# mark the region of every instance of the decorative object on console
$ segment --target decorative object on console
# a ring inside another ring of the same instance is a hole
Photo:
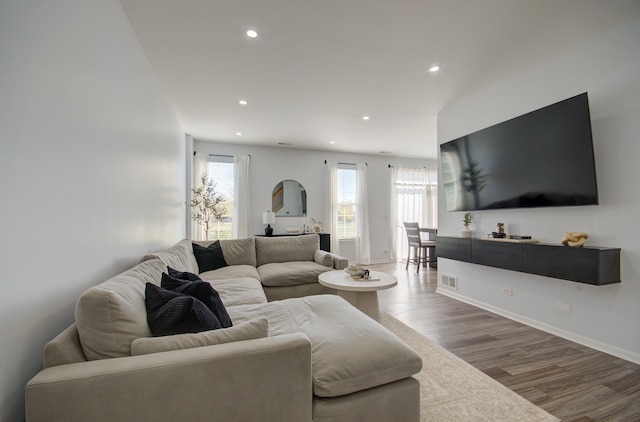
[[[464,217],[462,221],[465,228],[460,231],[461,237],[463,237],[468,238],[472,236],[472,232],[469,228],[469,226],[473,220],[473,215],[469,212],[468,212],[464,214]]]
[[[498,222],[497,225],[498,233],[501,234],[505,234],[504,227],[504,223]]]
[[[587,232],[565,232],[563,238],[561,239],[561,243],[566,246],[579,247],[583,246],[586,240],[589,236]]]
[[[313,218],[312,217],[313,224],[314,222],[313,228],[313,232],[318,233],[322,233],[324,230],[323,223],[320,221],[318,221]]]
[[[287,227],[286,230],[288,234],[296,234],[300,233],[300,228],[298,227]]]
[[[266,211],[268,212],[263,212],[263,224],[267,224],[267,226],[265,229],[265,235],[268,236],[272,236],[273,234],[273,229],[270,224],[275,224],[275,213],[274,213],[270,211]]]

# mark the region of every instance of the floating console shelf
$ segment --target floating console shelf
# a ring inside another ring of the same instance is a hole
[[[603,285],[621,282],[620,277],[620,248],[592,247],[572,247],[560,245],[539,243],[509,242],[488,242],[484,239],[438,236],[436,240],[436,248],[439,257],[515,271],[595,285]]]

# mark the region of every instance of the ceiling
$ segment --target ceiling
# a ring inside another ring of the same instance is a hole
[[[185,131],[197,140],[307,149],[428,158],[437,157],[436,122],[438,112],[462,99],[483,91],[492,85],[583,44],[615,28],[640,17],[640,0],[236,0],[119,0]],[[256,29],[258,37],[251,39],[245,34],[248,29]],[[437,73],[428,71],[435,64],[442,67]]]

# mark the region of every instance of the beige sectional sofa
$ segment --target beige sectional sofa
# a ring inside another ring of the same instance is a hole
[[[153,337],[146,320],[145,283],[158,284],[168,266],[180,271],[199,270],[189,241],[182,241],[166,250],[147,256],[135,267],[85,291],[77,301],[75,322],[44,347],[44,368],[26,386],[26,413],[28,421],[58,420],[71,421],[157,421],[162,420],[219,421],[397,421],[419,421],[419,384],[412,376],[422,368],[421,358],[393,334],[336,295],[322,294],[304,296],[305,292],[324,293],[308,275],[312,272],[344,266],[343,258],[329,255],[334,264],[330,266],[326,254],[313,252],[317,259],[309,260],[304,245],[311,245],[310,238],[254,238],[220,242],[229,266],[199,274],[217,290],[233,323],[233,327],[190,334]],[[287,299],[268,301],[266,292],[274,288],[276,298],[291,294]],[[283,281],[278,284],[278,271],[283,271]]]
[[[256,279],[260,281],[268,301],[311,295],[332,293],[336,291],[318,284],[318,275],[323,272],[338,269],[345,269],[348,265],[348,259],[319,249],[319,236],[315,234],[286,237],[254,237],[230,240],[221,240],[220,245],[228,266],[211,271],[206,271],[199,275],[205,280],[224,280],[244,278]],[[191,242],[185,239],[172,247],[163,251],[146,256],[145,259],[160,258],[168,265],[180,270],[198,273],[199,269],[191,250]],[[213,241],[200,241],[195,243],[208,247]]]

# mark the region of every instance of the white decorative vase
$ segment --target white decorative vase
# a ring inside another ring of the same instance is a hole
[[[472,237],[472,233],[474,232],[467,227],[463,228],[465,229],[460,230],[460,236],[464,238],[468,238]]]

